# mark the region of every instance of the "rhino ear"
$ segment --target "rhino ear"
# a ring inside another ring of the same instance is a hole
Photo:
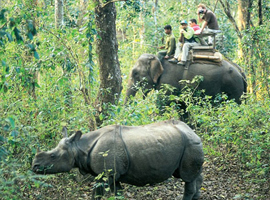
[[[68,139],[69,142],[73,142],[77,141],[81,138],[82,134],[82,132],[81,131],[77,131],[77,132],[70,136]]]
[[[67,128],[64,126],[62,130],[62,133],[65,139],[66,138],[68,137],[67,131]]]

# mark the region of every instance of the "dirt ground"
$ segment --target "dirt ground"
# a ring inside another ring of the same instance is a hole
[[[264,200],[270,200],[269,185],[269,176],[267,181],[254,183],[250,177],[247,177],[245,171],[238,166],[237,162],[231,161],[228,164],[221,160],[214,157],[210,158],[206,156],[204,165],[203,174],[204,180],[201,189],[201,196],[200,200],[231,200],[235,199],[239,200],[255,200],[259,199]],[[48,187],[32,188],[32,190],[25,193],[25,199],[82,199],[87,200],[92,198],[92,189],[94,184],[93,177],[87,178],[78,174],[77,170],[75,173],[69,175],[63,174],[56,175],[50,183],[54,187]],[[165,200],[169,199],[182,200],[184,189],[184,182],[173,177],[161,183],[151,186],[137,187],[126,184],[122,184],[124,189],[123,196],[116,199],[141,200]],[[108,199],[108,197],[102,199]]]
[[[237,165],[233,163],[222,163],[214,158],[206,158],[204,165],[203,175],[204,179],[201,189],[201,200],[220,200],[243,199],[255,200],[259,199],[266,200],[270,200],[270,192],[269,178],[267,183],[263,184],[256,184],[246,180],[245,178],[245,174],[243,174]],[[162,183],[155,186],[144,187],[140,188],[133,187],[129,187],[126,189],[125,196],[127,199],[134,200],[142,199],[157,200],[157,199],[161,200],[170,199],[181,200],[183,196],[184,186],[184,182],[178,179],[171,178],[166,181]]]

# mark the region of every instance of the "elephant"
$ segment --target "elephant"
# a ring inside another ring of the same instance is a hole
[[[159,90],[163,84],[168,84],[176,88],[179,93],[184,86],[178,82],[184,80],[192,80],[195,76],[199,75],[204,77],[200,83],[198,87],[199,90],[205,89],[205,94],[210,96],[214,96],[220,93],[225,93],[228,97],[228,99],[234,99],[237,103],[241,104],[241,96],[246,92],[247,88],[246,78],[244,73],[240,67],[236,64],[232,64],[228,61],[224,60],[221,61],[221,65],[214,63],[212,64],[191,63],[188,68],[183,67],[183,66],[171,63],[164,59],[165,60],[160,61],[155,55],[146,53],[141,55],[135,64],[130,74],[126,96],[126,102],[128,101],[130,96],[134,96],[138,90],[138,86],[142,88],[145,95],[153,89]]]

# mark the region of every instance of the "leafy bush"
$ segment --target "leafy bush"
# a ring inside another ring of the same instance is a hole
[[[201,136],[204,142],[204,147],[206,154],[219,157],[224,162],[237,162],[241,170],[245,171],[247,177],[255,181],[258,181],[258,176],[262,177],[259,181],[266,182],[269,175],[269,156],[270,151],[269,144],[270,140],[269,135],[269,111],[270,100],[258,101],[254,96],[250,96],[240,105],[236,104],[235,102],[226,100],[226,96],[223,96],[224,101],[219,105],[213,106],[211,98],[197,98],[197,104],[186,102],[188,104],[187,109],[189,113],[189,124],[195,128],[197,133]],[[195,101],[193,97],[191,101]],[[257,178],[253,178],[255,174]]]

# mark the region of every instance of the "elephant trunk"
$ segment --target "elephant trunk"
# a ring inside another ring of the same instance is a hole
[[[138,89],[137,88],[132,81],[129,81],[128,87],[126,93],[125,105],[130,99],[130,96],[133,96],[133,98],[136,94]]]

